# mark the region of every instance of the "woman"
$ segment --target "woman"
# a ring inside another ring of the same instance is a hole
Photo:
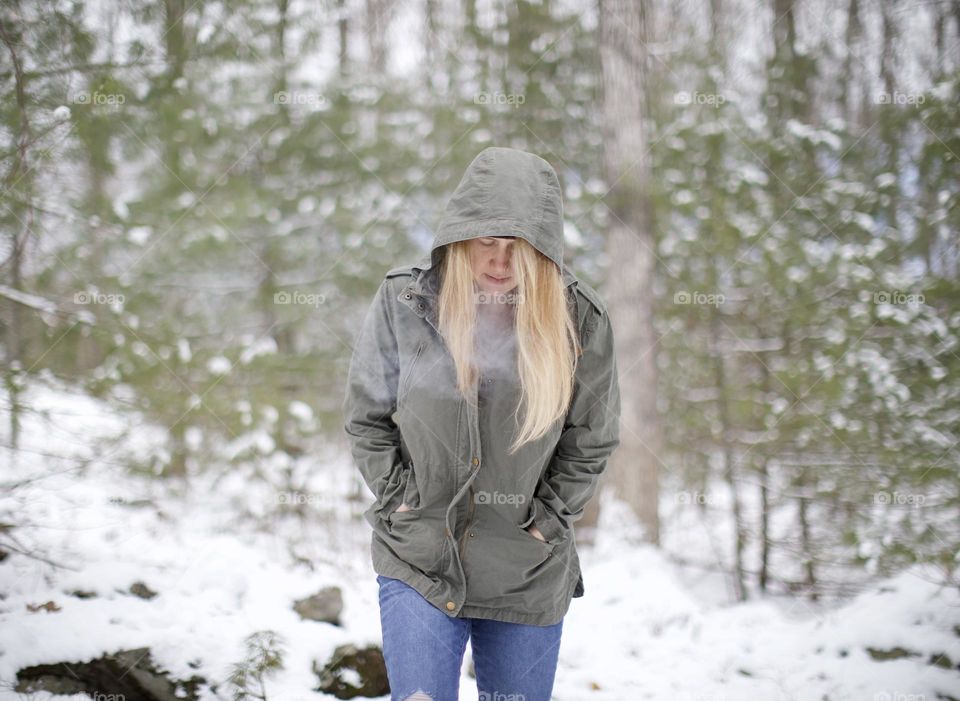
[[[553,686],[563,619],[572,598],[584,593],[573,528],[619,440],[620,399],[612,329],[602,299],[563,265],[562,192],[554,169],[536,154],[492,146],[473,159],[449,202],[429,255],[415,265],[395,268],[386,275],[367,314],[351,360],[344,409],[353,459],[376,500],[364,514],[373,529],[371,555],[378,577],[385,658],[393,700],[456,700],[462,660],[469,637],[480,697],[548,701]]]

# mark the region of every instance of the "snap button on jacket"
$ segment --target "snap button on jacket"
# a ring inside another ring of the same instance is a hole
[[[445,614],[550,626],[565,616],[572,598],[585,592],[573,529],[593,493],[610,455],[619,444],[620,397],[612,328],[603,301],[590,286],[576,278],[563,262],[562,200],[555,171],[545,160],[527,152],[491,146],[474,158],[451,198],[430,252],[418,264],[396,267],[385,275],[365,316],[351,359],[343,408],[353,460],[375,499],[363,515],[372,528],[371,553],[376,573],[404,581]],[[491,234],[521,236],[556,263],[567,288],[569,313],[576,319],[582,347],[570,409],[546,435],[507,455],[516,427],[511,413],[519,399],[519,386],[509,373],[490,372],[474,385],[470,403],[457,390],[454,362],[438,330],[439,263],[444,245]],[[534,522],[547,542],[541,541],[525,529]],[[403,502],[411,509],[395,511]]]

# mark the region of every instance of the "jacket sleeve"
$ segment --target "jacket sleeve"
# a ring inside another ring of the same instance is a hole
[[[377,500],[375,511],[381,518],[386,518],[395,499],[402,498],[404,486],[399,428],[392,418],[396,405],[399,370],[398,349],[391,309],[392,287],[387,277],[381,284],[367,312],[350,361],[343,408],[345,420],[344,429],[348,435],[353,459],[364,481]]]
[[[619,444],[620,393],[613,332],[608,313],[600,313],[593,330],[586,334],[575,375],[574,391],[563,429],[554,454],[532,500],[531,510],[524,528],[534,523],[548,542],[559,541],[583,515],[583,509],[595,492],[601,474],[606,467],[608,459]]]

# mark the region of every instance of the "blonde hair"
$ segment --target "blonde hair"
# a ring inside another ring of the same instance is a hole
[[[566,287],[558,266],[521,237],[516,237],[513,249],[513,271],[518,283],[514,325],[517,341],[517,360],[521,391],[520,402],[514,413],[515,421],[522,405],[524,418],[515,442],[508,450],[511,455],[525,443],[541,438],[555,422],[565,417],[573,394],[574,376],[581,351],[578,331],[568,308]],[[441,269],[441,281],[439,297],[439,319],[440,331],[454,359],[457,375],[457,388],[467,399],[472,396],[470,390],[480,377],[474,358],[476,323],[476,288],[466,240],[445,246]]]

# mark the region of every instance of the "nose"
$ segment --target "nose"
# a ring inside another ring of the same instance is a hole
[[[498,276],[503,277],[509,271],[511,259],[511,250],[508,243],[499,243],[493,257],[493,269],[504,274]]]

